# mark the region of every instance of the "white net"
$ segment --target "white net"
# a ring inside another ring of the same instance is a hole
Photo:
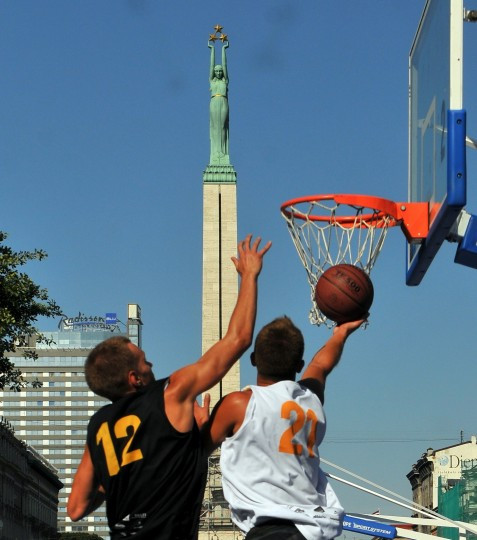
[[[335,325],[325,317],[316,304],[314,296],[315,286],[322,273],[330,267],[339,264],[351,264],[359,267],[369,274],[383,246],[389,227],[398,224],[394,218],[378,209],[339,203],[332,198],[302,200],[282,208],[282,215],[286,221],[293,242],[306,271],[311,293],[312,306],[309,317],[311,323],[317,325],[325,324],[330,327]]]

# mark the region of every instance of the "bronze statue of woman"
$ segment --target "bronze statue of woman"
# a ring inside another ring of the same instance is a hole
[[[222,65],[215,65],[215,49],[214,44],[209,41],[207,46],[211,49],[210,68],[210,72],[209,76],[211,97],[210,104],[210,139],[211,145],[210,160],[210,164],[230,164],[229,151],[229,123],[228,92],[228,78],[226,58],[226,50],[229,46],[228,41],[225,41],[222,47]]]

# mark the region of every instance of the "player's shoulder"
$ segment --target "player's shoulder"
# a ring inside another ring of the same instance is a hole
[[[88,422],[87,429],[88,433],[95,433],[101,425],[105,422],[109,422],[114,416],[114,402],[106,404],[93,413]]]
[[[162,395],[167,385],[168,378],[158,380],[154,381],[142,387],[136,391],[128,393],[117,400],[107,404],[99,409],[91,418],[100,419],[107,418],[112,418],[126,414],[132,409],[137,409],[146,406],[155,404]]]
[[[216,407],[217,411],[216,412],[222,415],[235,416],[246,409],[250,400],[252,393],[251,389],[243,389],[245,390],[235,391],[230,393],[223,397],[218,403]]]
[[[212,423],[216,422],[218,426],[221,425],[224,437],[221,442],[227,437],[234,435],[240,428],[243,422],[246,417],[249,403],[252,393],[251,389],[243,389],[245,390],[235,391],[228,394],[221,399],[215,408],[212,414]]]
[[[238,405],[248,403],[252,394],[252,391],[250,387],[247,387],[242,390],[232,392],[228,394],[223,398],[223,402],[229,405]]]

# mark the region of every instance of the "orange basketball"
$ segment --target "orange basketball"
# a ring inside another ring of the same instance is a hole
[[[319,309],[327,318],[340,324],[349,321],[361,319],[366,317],[372,304],[374,296],[374,287],[367,273],[360,268],[350,264],[340,264],[331,267],[324,272],[317,282],[315,289],[315,300]]]

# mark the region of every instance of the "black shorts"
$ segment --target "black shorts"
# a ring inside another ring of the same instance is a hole
[[[274,519],[252,528],[247,534],[245,540],[307,540],[300,532],[292,521]]]

